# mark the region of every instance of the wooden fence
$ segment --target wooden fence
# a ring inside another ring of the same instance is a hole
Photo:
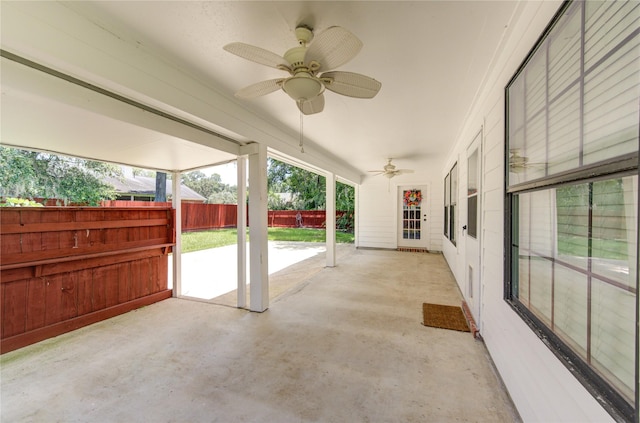
[[[237,226],[237,206],[232,204],[212,204],[182,203],[182,232],[221,228],[233,228]]]
[[[44,207],[40,208],[2,208],[0,227],[0,278],[1,352],[7,352],[170,297],[168,286],[168,254],[175,241],[173,209],[151,207],[137,208]]]
[[[233,228],[237,226],[237,206],[233,204],[214,204],[192,203],[182,202],[182,232],[221,228]],[[326,214],[325,210],[305,210],[301,211],[283,210],[269,210],[268,215],[268,227],[292,227],[325,228]],[[171,203],[159,203],[136,201],[113,200],[101,202],[104,207],[127,207],[127,204],[146,207],[171,206]],[[299,212],[302,217],[299,223],[296,217]],[[335,214],[339,217],[345,213],[339,211]]]
[[[326,211],[322,210],[307,210],[303,211],[289,210],[270,210],[268,213],[268,227],[294,227],[317,228],[326,229]],[[345,212],[336,212],[336,216],[339,217]],[[300,214],[300,220],[296,217]]]
[[[182,228],[183,232],[211,229],[237,227],[237,206],[233,204],[209,204],[190,202],[182,202]],[[268,215],[268,227],[288,227],[325,228],[326,214],[325,210],[269,210]],[[131,201],[127,200],[105,200],[100,203],[101,207],[111,207],[130,208],[134,207],[155,208],[172,208],[172,202]],[[63,206],[62,201],[53,199],[35,199],[46,206]],[[338,218],[345,213],[337,210],[336,217]],[[296,219],[297,213],[301,213],[301,223]]]

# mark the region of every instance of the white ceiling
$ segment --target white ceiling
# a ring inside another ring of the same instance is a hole
[[[518,10],[518,1],[376,1],[332,2],[326,1],[256,2],[108,1],[63,3],[65,7],[118,39],[175,66],[207,87],[229,98],[244,112],[258,116],[290,136],[287,142],[291,144],[299,131],[300,115],[293,101],[281,90],[249,102],[233,98],[234,91],[259,81],[283,76],[283,72],[245,60],[224,51],[222,46],[235,41],[245,42],[281,54],[295,45],[294,28],[302,23],[312,26],[317,33],[332,25],[343,26],[362,40],[364,46],[355,59],[337,69],[365,74],[382,82],[382,89],[373,100],[348,98],[327,91],[324,112],[304,117],[305,142],[361,174],[382,167],[388,157],[394,157],[399,167],[409,168],[443,158],[452,146],[500,48],[504,35]],[[204,147],[190,146],[194,151],[180,159],[180,149],[187,144],[181,139],[174,150],[147,159],[141,150],[150,151],[153,144],[132,145],[146,138],[129,123],[121,124],[122,119],[94,116],[90,120],[59,109],[56,121],[68,119],[67,125],[80,122],[99,126],[106,137],[109,127],[116,128],[119,139],[128,141],[126,146],[111,145],[106,149],[107,141],[74,146],[80,156],[127,162],[152,168],[180,170],[227,160],[234,155],[229,151],[208,156]],[[27,95],[5,83],[3,59],[3,128],[11,126],[8,118],[20,120],[19,102]],[[211,117],[204,125],[228,129],[241,142],[254,138]],[[20,54],[21,43],[12,38],[3,20],[4,49]],[[170,143],[166,135],[151,131],[153,143]],[[42,135],[33,130],[33,142]],[[4,117],[8,106],[15,111]],[[35,108],[28,108],[37,120]]]

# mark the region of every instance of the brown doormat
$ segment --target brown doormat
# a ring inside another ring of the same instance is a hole
[[[470,330],[465,316],[460,306],[451,306],[435,304],[423,303],[423,325],[433,327],[469,332]]]

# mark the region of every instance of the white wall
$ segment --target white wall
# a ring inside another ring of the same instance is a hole
[[[397,243],[396,232],[396,186],[391,187],[387,185],[387,179],[383,177],[375,178],[369,176],[359,188],[358,204],[356,205],[358,226],[358,247],[381,248],[386,248],[391,249],[396,248]]]
[[[594,422],[613,421],[608,414],[503,299],[504,218],[503,213],[504,189],[504,89],[509,80],[555,13],[559,3],[523,3],[519,20],[513,23],[512,28],[527,28],[523,37],[505,37],[500,56],[495,57],[495,72],[489,75],[454,147],[447,158],[440,176],[442,181],[454,162],[458,161],[459,177],[459,217],[466,217],[466,202],[462,201],[466,188],[466,148],[480,129],[484,130],[482,162],[481,263],[482,293],[481,333],[499,372],[516,406],[524,421],[557,422]],[[443,252],[463,292],[465,260],[464,242],[461,238],[462,232],[457,228],[458,242],[456,247],[443,237]]]
[[[397,196],[398,186],[413,185],[427,185],[426,200],[423,201],[423,207],[427,207],[429,217],[427,225],[429,232],[429,244],[426,248],[430,251],[442,251],[443,203],[443,184],[439,179],[439,163],[435,161],[425,161],[419,168],[413,169],[415,173],[396,176],[390,180],[382,176],[367,176],[360,185],[356,208],[357,214],[357,247],[396,249],[398,245],[398,201]]]

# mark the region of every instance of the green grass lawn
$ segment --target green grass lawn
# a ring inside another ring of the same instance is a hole
[[[193,232],[186,232],[182,234],[182,252],[184,253],[235,244],[237,241],[237,229],[221,229]],[[320,242],[325,242],[325,230],[321,229],[297,228],[268,228],[268,239],[274,241]],[[336,231],[336,242],[341,243],[354,243],[354,235]]]

